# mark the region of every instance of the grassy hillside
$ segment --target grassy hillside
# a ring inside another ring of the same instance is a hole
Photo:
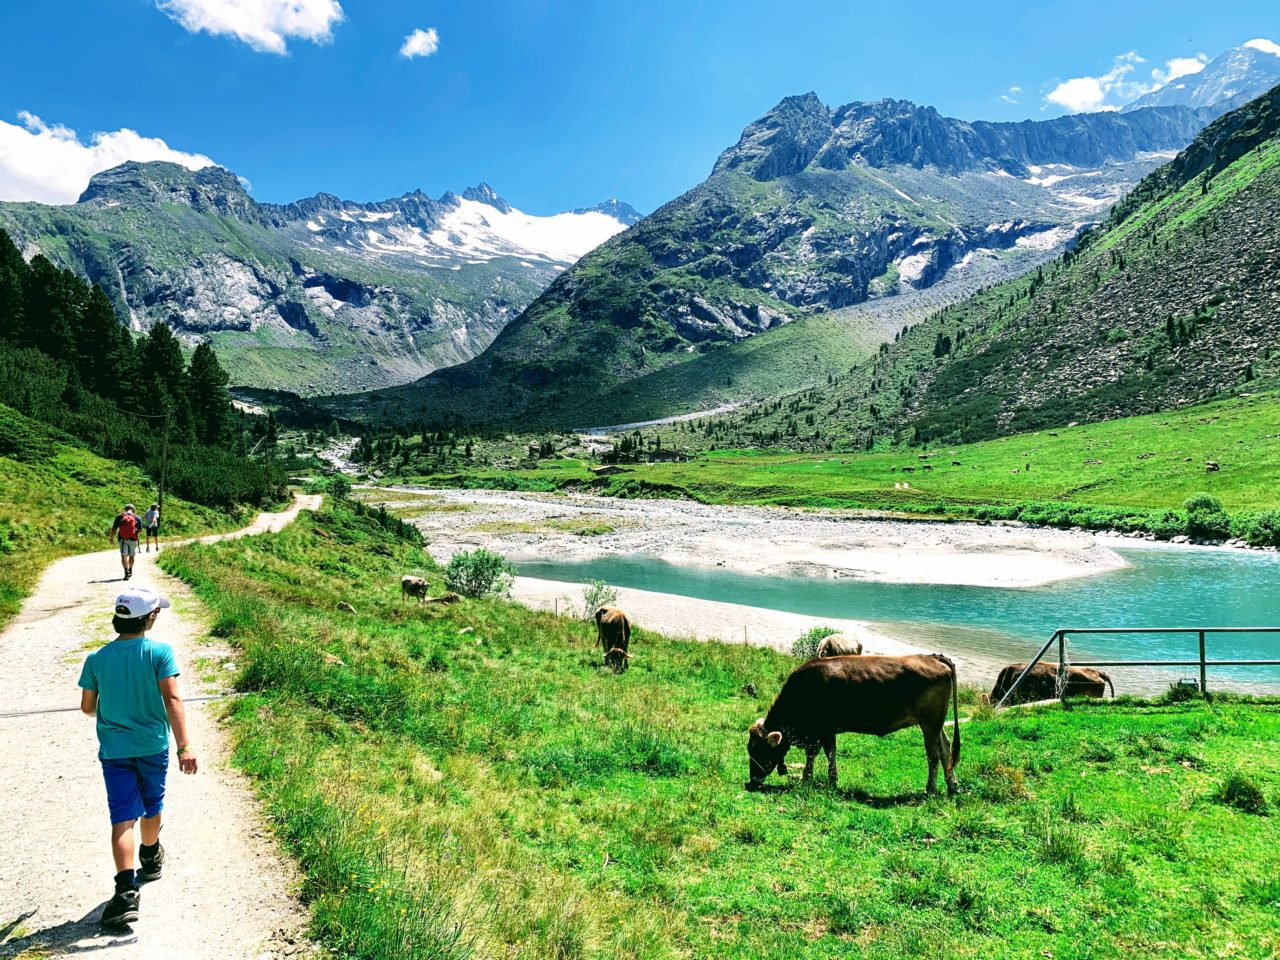
[[[98,457],[73,441],[70,437],[0,405],[0,627],[13,616],[48,562],[66,554],[107,549],[106,536],[113,518],[127,501],[144,511],[157,494],[155,483],[134,466]],[[240,520],[239,516],[189,503],[171,496],[166,497],[163,532],[166,538],[235,528]],[[109,566],[103,575],[113,574]]]
[[[925,801],[919,734],[841,738],[841,790],[795,783],[758,795],[744,791],[746,731],[795,662],[768,650],[672,640],[638,631],[631,671],[620,677],[598,670],[586,626],[495,600],[428,609],[401,603],[397,581],[403,571],[435,572],[423,551],[394,541],[374,522],[339,509],[303,519],[280,535],[169,552],[163,565],[190,581],[214,612],[213,633],[241,647],[240,699],[230,708],[237,763],[253,778],[281,838],[301,864],[316,933],[340,955],[355,958],[723,958],[1090,957],[1274,956],[1280,945],[1280,863],[1269,813],[1280,800],[1280,760],[1263,746],[1280,736],[1280,709],[1273,705],[1120,703],[1074,710],[979,716],[965,726],[960,799]],[[356,616],[335,611],[339,600],[354,604]]]
[[[1237,520],[1230,533],[1264,544],[1280,539],[1280,515],[1274,515],[1254,533],[1256,515],[1280,509],[1280,393],[1271,392],[1185,408],[1170,413],[1120,419],[969,444],[936,444],[835,456],[741,449],[714,450],[724,437],[717,419],[662,428],[663,448],[713,449],[690,462],[627,465],[628,473],[604,479],[590,474],[586,460],[543,460],[536,469],[444,471],[415,478],[422,483],[552,490],[576,487],[619,496],[683,496],[711,503],[868,508],[980,518],[1016,518],[1053,525],[1152,530],[1166,537],[1187,532],[1183,501],[1202,491],[1217,497]],[[1220,465],[1217,472],[1206,472],[1210,460]]]
[[[1101,227],[1085,235],[1076,250],[1029,275],[991,288],[906,330],[874,359],[832,383],[791,398],[815,411],[815,424],[798,422],[788,406],[746,410],[727,419],[724,428],[742,444],[761,440],[798,449],[848,449],[887,439],[957,442],[1172,408],[1280,378],[1280,202],[1280,92],[1279,88],[1210,125],[1180,157],[1144,180]]]

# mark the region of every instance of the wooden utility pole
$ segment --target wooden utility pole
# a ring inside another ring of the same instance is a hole
[[[169,440],[171,412],[166,410],[164,422],[164,434],[162,444],[162,453],[159,484],[159,490],[157,503],[162,523],[165,519],[164,506],[164,498],[166,478]]]

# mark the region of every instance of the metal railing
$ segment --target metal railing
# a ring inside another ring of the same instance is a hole
[[[1234,660],[1208,659],[1206,653],[1206,635],[1215,634],[1252,633],[1280,634],[1280,627],[1151,627],[1129,628],[1059,628],[1054,633],[995,705],[998,709],[1005,705],[1056,641],[1058,645],[1058,668],[1056,689],[1060,699],[1066,691],[1068,670],[1070,666],[1090,667],[1123,666],[1199,667],[1199,692],[1207,693],[1207,667],[1214,666],[1256,667],[1261,666],[1280,666],[1280,660]],[[1198,657],[1194,659],[1170,660],[1094,660],[1070,662],[1067,657],[1067,636],[1080,634],[1095,635],[1120,634],[1193,634],[1198,636]]]

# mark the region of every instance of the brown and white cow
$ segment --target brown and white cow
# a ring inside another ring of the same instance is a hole
[[[823,638],[817,647],[816,656],[821,658],[851,655],[860,655],[862,651],[862,643],[855,638],[851,638],[841,634],[832,634]]]
[[[959,789],[953,773],[960,755],[957,683],[953,661],[939,653],[899,656],[853,656],[813,659],[797,667],[789,676],[766,716],[750,727],[748,740],[749,774],[748,789],[758,789],[773,770],[784,766],[785,756],[792,745],[805,749],[804,780],[811,779],[814,760],[820,749],[827,754],[829,785],[837,785],[836,735],[849,732],[883,736],[906,727],[919,726],[923,732],[928,763],[927,792],[935,792],[939,764],[943,768],[948,794]],[[950,744],[944,729],[949,700],[953,715],[953,740]]]
[[[423,602],[427,597],[429,590],[429,582],[424,578],[411,575],[403,575],[401,583],[402,599],[413,597],[417,598],[419,603]]]
[[[1058,665],[1052,663],[1039,662],[1023,681],[1010,702],[1015,703],[1053,699],[1058,697],[1057,684]],[[1105,697],[1109,686],[1114,697],[1114,687],[1108,673],[1089,667],[1069,666],[1064,697]],[[1012,687],[1027,666],[1026,662],[1009,665],[1001,670],[991,694],[991,703],[998,703]]]
[[[598,643],[605,653],[604,662],[616,673],[622,673],[627,669],[629,658],[630,624],[626,615],[621,609],[613,607],[601,607],[594,614]]]

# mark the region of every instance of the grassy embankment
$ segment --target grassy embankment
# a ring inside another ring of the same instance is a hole
[[[0,404],[0,627],[15,614],[47,563],[64,555],[108,548],[106,536],[113,519],[125,502],[133,502],[143,512],[156,494],[155,484],[135,466],[98,457],[65,435]],[[163,532],[166,539],[236,528],[242,522],[240,517],[187,502],[167,496]]]
[[[879,452],[815,455],[758,451],[713,451],[686,463],[641,464],[627,467],[629,473],[608,478],[593,477],[586,461],[542,460],[537,469],[435,474],[414,479],[425,484],[546,490],[586,487],[600,493],[621,496],[680,496],[713,503],[862,508],[985,519],[1021,519],[1050,525],[1154,530],[1167,535],[1187,530],[1183,501],[1201,491],[1219,498],[1232,517],[1232,534],[1247,535],[1257,514],[1280,507],[1280,394],[1270,393],[1195,406],[1167,413],[1108,421],[963,445],[902,448]],[[664,447],[696,448],[701,438],[695,433],[665,433]],[[1219,472],[1206,472],[1207,461],[1219,463]]]
[[[770,793],[746,793],[745,728],[762,713],[794,661],[765,649],[673,640],[638,631],[631,671],[618,677],[598,669],[587,626],[495,599],[437,608],[403,604],[397,592],[402,572],[435,573],[425,552],[392,539],[376,522],[339,508],[303,518],[281,534],[169,552],[162,565],[191,582],[213,612],[213,633],[242,647],[241,698],[230,708],[237,763],[253,777],[279,834],[302,865],[316,933],[342,956],[356,958],[805,957],[1274,957],[1280,948],[1280,864],[1272,818],[1280,799],[1280,706],[1230,703],[1108,704],[1070,711],[982,714],[963,728],[962,796],[954,801],[923,798],[924,758],[918,734],[841,738],[841,790],[795,783]],[[336,612],[339,600],[354,604],[356,615]]]

